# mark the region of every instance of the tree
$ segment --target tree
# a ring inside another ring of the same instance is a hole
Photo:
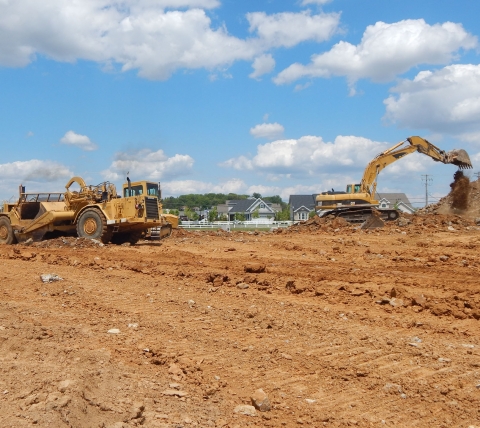
[[[208,221],[211,222],[215,221],[216,220],[218,216],[218,212],[216,207],[215,207],[209,211],[208,216]]]
[[[310,212],[309,215],[309,219],[314,218],[317,214],[315,210],[314,210]]]
[[[257,219],[260,217],[259,212],[259,208],[257,208],[252,214],[252,218]]]
[[[275,218],[278,221],[285,221],[290,220],[290,207],[287,203],[285,207],[282,211],[276,213]]]
[[[262,197],[260,193],[256,193],[256,192],[251,195],[256,199],[258,199]]]
[[[198,220],[199,216],[197,213],[190,208],[188,207],[185,211],[185,215],[187,216],[189,220],[193,220],[194,221]]]
[[[245,215],[242,213],[235,213],[235,220],[241,221],[245,221]]]

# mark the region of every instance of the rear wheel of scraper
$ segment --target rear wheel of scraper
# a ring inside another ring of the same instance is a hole
[[[399,216],[398,212],[396,211],[390,211],[388,214],[388,219],[391,221],[396,220]]]
[[[81,213],[77,222],[77,235],[82,238],[93,239],[97,239],[104,243],[108,243],[111,237],[111,232],[107,225],[106,219],[102,213],[96,209],[90,209],[87,209]]]
[[[13,231],[10,221],[7,217],[2,216],[1,218],[0,216],[0,244],[13,244],[17,242],[16,238]]]

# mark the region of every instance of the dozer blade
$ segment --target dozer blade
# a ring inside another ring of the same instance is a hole
[[[372,215],[368,217],[365,221],[361,226],[361,230],[367,229],[371,229],[380,228],[384,227],[384,222],[379,216],[374,213],[372,213]]]
[[[461,149],[454,149],[446,154],[447,162],[453,164],[457,166],[461,169],[466,169],[473,168],[471,161],[468,154],[465,150]]]

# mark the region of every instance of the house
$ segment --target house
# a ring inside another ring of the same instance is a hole
[[[290,220],[295,221],[300,221],[307,220],[311,212],[315,211],[315,207],[316,201],[315,201],[317,194],[311,195],[290,195],[289,199],[290,213]]]
[[[415,210],[405,193],[377,193],[376,198],[379,202],[379,208],[385,208],[383,209],[391,208],[395,208],[401,211],[410,214],[414,214]]]
[[[225,204],[221,204],[217,206],[217,211],[219,216],[227,216],[228,220],[231,221],[235,220],[237,214],[244,216],[246,221],[255,220],[254,213],[258,213],[258,218],[267,219],[273,219],[277,211],[271,206],[275,204],[268,203],[259,198],[249,198],[251,199],[235,200],[227,200]]]

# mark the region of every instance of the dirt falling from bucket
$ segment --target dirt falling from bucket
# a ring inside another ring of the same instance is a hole
[[[464,175],[462,171],[457,171],[454,175],[454,182],[449,185],[452,189],[450,193],[451,199],[451,209],[465,210],[468,208],[468,204],[470,188],[470,179]]]

